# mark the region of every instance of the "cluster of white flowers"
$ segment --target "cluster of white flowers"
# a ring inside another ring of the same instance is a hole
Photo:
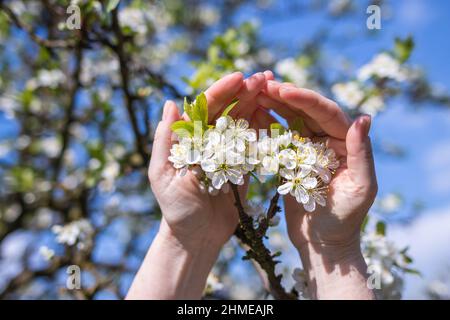
[[[310,299],[310,298],[307,287],[307,279],[306,274],[304,270],[299,268],[295,268],[293,271],[292,277],[295,281],[294,286],[295,289],[298,293],[298,299],[301,300],[306,300]]]
[[[61,70],[57,69],[49,70],[43,69],[38,71],[37,76],[27,81],[26,86],[28,90],[33,90],[39,87],[45,87],[56,88],[62,84],[66,81],[66,76]]]
[[[264,136],[258,143],[258,174],[263,177],[272,174],[279,175],[283,183],[277,189],[278,193],[282,195],[290,194],[310,212],[314,211],[317,205],[326,206],[326,195],[327,185],[330,184],[332,173],[340,166],[333,149],[327,148],[323,142],[314,142],[308,138],[299,137],[294,131],[288,131],[280,135],[272,137]]]
[[[204,136],[189,138],[181,138],[178,144],[173,145],[169,159],[173,164],[176,169],[180,169],[180,174],[184,175],[189,167],[197,167],[194,173],[201,178],[200,185],[202,190],[206,190],[213,195],[216,194],[225,186],[224,192],[228,188],[226,184],[229,181],[236,185],[242,185],[244,182],[244,175],[253,170],[256,163],[251,163],[251,158],[245,157],[249,143],[257,141],[256,132],[249,128],[249,124],[246,120],[240,119],[236,121],[227,116],[218,118],[215,128],[205,132]]]
[[[400,299],[403,286],[402,271],[407,268],[408,263],[408,259],[405,255],[404,251],[396,247],[394,243],[388,240],[384,235],[373,232],[369,232],[362,235],[362,249],[364,258],[368,266],[370,273],[375,274],[379,277],[381,287],[376,289],[381,289],[382,296],[386,299]]]
[[[43,152],[50,158],[54,158],[58,156],[61,150],[62,145],[60,139],[59,140],[57,136],[51,136],[43,138],[42,138],[40,142],[40,148],[41,146]]]
[[[144,35],[148,32],[149,23],[151,23],[154,29],[158,32],[164,31],[172,22],[172,18],[169,13],[165,10],[163,6],[154,4],[156,5],[146,5],[142,8],[132,7],[127,7],[120,10],[118,18],[121,26],[130,28],[131,30],[139,35]]]
[[[365,86],[366,82],[371,79],[390,79],[398,82],[402,82],[415,77],[413,70],[402,65],[399,61],[389,54],[384,52],[377,55],[368,63],[360,68],[357,72],[357,78],[351,81],[342,83],[337,83],[332,87],[332,91],[337,100],[350,109],[359,109],[363,112],[373,116],[385,109],[385,102],[383,96],[377,91]]]
[[[332,91],[337,101],[343,104],[350,109],[354,109],[359,108],[363,112],[369,114],[373,116],[385,108],[385,104],[383,99],[380,95],[376,94],[372,94],[367,97],[363,86],[361,82],[355,81],[351,81],[344,83],[338,83],[332,86]]]
[[[380,78],[387,78],[395,80],[399,82],[405,81],[407,78],[407,71],[401,65],[397,59],[386,53],[380,53],[373,58],[370,62],[359,69],[357,77],[361,81],[365,81],[369,79],[374,76]]]
[[[205,132],[203,136],[181,137],[179,143],[172,145],[169,158],[175,168],[180,170],[180,174],[184,175],[189,168],[200,179],[200,188],[214,195],[218,194],[220,190],[227,192],[229,187],[228,182],[237,185],[242,185],[246,174],[256,172],[263,181],[268,175],[277,175],[282,183],[277,190],[282,195],[290,194],[310,212],[314,211],[317,204],[325,206],[326,187],[331,180],[332,173],[340,165],[333,150],[326,147],[324,143],[312,141],[308,138],[300,138],[295,131],[289,130],[278,136],[273,129],[271,137],[264,135],[258,142],[256,133],[253,129],[249,129],[249,123],[243,119],[234,120],[228,116],[223,116],[218,119],[215,126]]]
[[[386,213],[392,213],[398,211],[402,204],[403,204],[403,200],[401,196],[399,194],[395,193],[390,193],[383,197],[378,199],[377,200],[376,202],[381,212]]]
[[[293,58],[286,58],[276,63],[274,70],[280,75],[284,77],[289,81],[300,87],[304,87],[307,86],[309,75],[308,71],[304,68],[300,66],[298,62]]]
[[[81,219],[69,223],[63,226],[59,225],[52,226],[52,232],[56,234],[56,242],[70,246],[76,245],[78,249],[83,250],[89,248],[92,244],[92,238],[94,234],[94,230],[89,220],[85,219]]]

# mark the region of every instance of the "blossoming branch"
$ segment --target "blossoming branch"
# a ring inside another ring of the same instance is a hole
[[[236,185],[244,185],[244,177],[248,174],[258,177],[260,181],[265,181],[268,176],[274,176],[279,181],[277,192],[281,195],[291,194],[308,212],[315,211],[316,205],[326,206],[326,190],[334,171],[338,168],[339,164],[333,149],[327,148],[324,142],[312,140],[299,135],[302,124],[301,120],[296,121],[293,128],[287,130],[278,123],[271,124],[269,136],[266,130],[260,130],[258,140],[256,131],[250,128],[248,122],[244,119],[234,119],[228,114],[238,102],[236,101],[229,105],[213,125],[208,124],[208,111],[206,97],[202,92],[193,103],[184,102],[184,111],[189,116],[190,121],[181,120],[173,124],[172,128],[179,138],[179,142],[172,146],[169,159],[182,176],[189,170],[198,178],[200,189],[215,196],[221,191],[225,193],[229,191],[229,183]]]

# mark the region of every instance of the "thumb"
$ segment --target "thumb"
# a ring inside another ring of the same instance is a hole
[[[151,159],[149,167],[149,176],[156,174],[158,176],[161,171],[165,169],[165,166],[168,162],[168,158],[170,154],[170,149],[172,145],[172,133],[171,126],[175,121],[180,120],[180,116],[176,105],[174,102],[169,100],[165,104],[163,108],[163,112],[162,119],[159,123],[155,132],[152,150]]]
[[[352,181],[359,187],[365,187],[369,188],[372,186],[376,186],[376,180],[374,162],[372,149],[370,139],[368,135],[371,124],[371,117],[368,115],[363,115],[354,121],[347,133],[346,139],[347,159],[347,165]]]

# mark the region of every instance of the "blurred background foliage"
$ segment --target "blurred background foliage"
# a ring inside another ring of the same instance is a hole
[[[395,20],[399,5],[389,1],[315,0],[305,1],[245,0],[185,1],[97,0],[0,0],[0,299],[28,298],[101,299],[123,298],[158,227],[160,211],[152,196],[147,179],[146,168],[150,157],[154,129],[159,119],[164,100],[172,99],[180,103],[184,96],[193,96],[225,74],[238,70],[248,75],[255,71],[274,70],[278,79],[316,90],[337,100],[352,116],[368,112],[376,119],[399,103],[405,106],[400,114],[414,113],[419,107],[446,109],[450,103],[447,91],[430,80],[426,68],[412,62],[415,38]],[[366,260],[377,268],[383,283],[380,298],[399,299],[403,290],[405,273],[417,273],[407,248],[387,239],[386,221],[401,226],[410,223],[424,209],[421,200],[405,196],[410,190],[406,187],[381,193],[363,234],[363,247]],[[212,298],[267,298],[266,293],[252,265],[240,260],[244,252],[233,238],[225,247],[209,279],[205,296]],[[271,228],[267,245],[274,251],[280,251],[283,263],[278,265],[285,287],[302,290],[298,274],[291,277],[292,270],[300,264],[288,242],[282,222]],[[374,141],[377,158],[392,158],[401,163],[409,152],[386,132]],[[434,284],[420,289],[427,298],[448,298],[447,277],[437,275]],[[82,287],[79,291],[66,289],[67,265],[79,265],[82,271]],[[371,4],[379,5],[382,13],[382,30],[368,30],[366,8]],[[254,202],[267,206],[268,190],[254,183],[248,196]],[[71,29],[66,22],[70,15],[66,9],[71,5],[79,6],[81,17],[81,29]],[[384,179],[382,170],[381,187],[390,187],[392,180]]]

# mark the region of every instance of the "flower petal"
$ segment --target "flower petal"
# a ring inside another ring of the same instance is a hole
[[[307,189],[312,189],[316,187],[317,185],[317,179],[313,177],[305,177],[302,182],[302,186],[303,186]]]
[[[302,203],[304,204],[308,202],[310,197],[309,195],[303,187],[299,186],[295,189],[295,197],[297,201],[297,202]]]
[[[212,180],[212,184],[215,189],[221,189],[222,185],[227,182],[227,179],[224,172],[223,171],[219,171],[215,173],[214,174]]]
[[[311,212],[315,211],[316,207],[316,204],[314,199],[312,198],[314,197],[310,197],[308,202],[306,203],[304,203],[304,209],[309,212]]]
[[[277,192],[282,195],[286,195],[287,194],[291,191],[293,187],[293,183],[291,182],[286,182],[286,183],[282,185],[277,188]]]

